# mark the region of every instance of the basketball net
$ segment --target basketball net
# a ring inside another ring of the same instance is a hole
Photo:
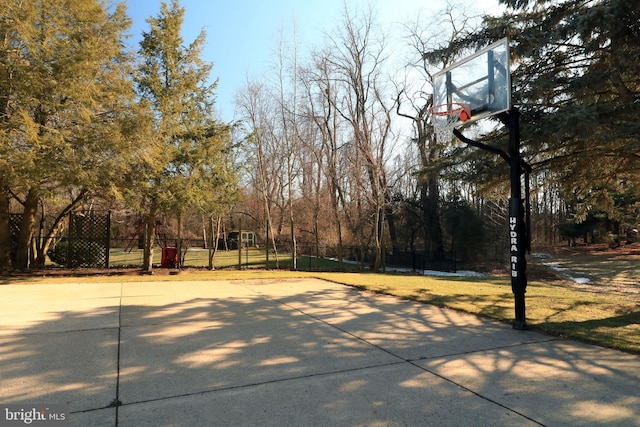
[[[471,112],[469,107],[460,103],[452,103],[448,104],[443,104],[434,106],[430,108],[434,130],[438,142],[449,142],[452,138],[453,134],[452,132],[459,121],[467,121],[471,116]]]

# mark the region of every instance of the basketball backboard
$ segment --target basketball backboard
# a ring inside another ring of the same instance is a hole
[[[461,104],[470,109],[470,117],[466,120],[459,120],[457,124],[467,124],[509,110],[511,106],[511,94],[509,42],[507,37],[446,68],[434,75],[434,105],[440,111],[450,110]]]

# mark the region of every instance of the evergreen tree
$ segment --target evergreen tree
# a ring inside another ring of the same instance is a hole
[[[640,54],[640,2],[632,0],[501,0],[507,12],[499,17],[486,17],[482,29],[468,36],[455,39],[445,47],[427,53],[426,58],[436,58],[441,55],[479,49],[507,35],[511,41],[513,96],[511,101],[521,112],[521,135],[524,158],[539,172],[544,171],[545,180],[554,179],[560,188],[562,197],[578,201],[574,205],[577,219],[584,219],[590,210],[604,211],[611,217],[621,216],[615,201],[620,193],[628,194],[635,187],[628,184],[638,181],[640,168],[640,71],[637,59]],[[481,177],[473,176],[475,182],[504,180],[504,167],[488,167],[475,170],[486,173]],[[505,128],[486,137],[487,141],[507,151],[507,139]],[[493,163],[492,156],[467,149],[467,155],[477,160]],[[640,201],[640,194],[635,194],[635,199]]]
[[[0,159],[0,245],[7,247],[9,194],[23,205],[23,214],[15,263],[17,268],[26,268],[39,204],[63,190],[76,194],[65,210],[72,209],[99,189],[103,195],[115,188],[111,179],[121,174],[122,159],[132,142],[125,135],[127,129],[133,129],[131,103],[133,94],[128,69],[129,59],[123,49],[124,32],[130,24],[123,5],[110,9],[101,0],[35,0],[29,1],[7,0],[3,2],[0,22]],[[0,267],[7,265],[6,250],[0,253]],[[45,259],[40,255],[38,262],[43,265]]]
[[[640,168],[640,68],[636,59],[640,56],[640,3],[634,0],[571,0],[557,1],[503,0],[509,11],[501,18],[487,18],[485,30],[475,35],[474,42],[479,44],[508,35],[512,41],[514,103],[522,112],[522,137],[528,159],[538,168],[549,169],[562,185],[565,197],[574,196],[581,202],[578,208],[581,218],[592,209],[604,210],[613,216],[615,194],[628,190],[627,181],[638,181]]]
[[[137,85],[142,101],[149,104],[154,116],[153,135],[148,147],[148,155],[138,173],[138,189],[142,190],[143,206],[146,211],[146,226],[147,232],[143,265],[144,270],[151,271],[153,261],[153,239],[157,216],[163,209],[180,218],[183,211],[199,202],[201,208],[211,211],[213,202],[225,199],[212,197],[210,193],[226,193],[233,184],[233,177],[226,166],[231,127],[219,123],[212,119],[216,81],[208,83],[213,65],[205,62],[200,57],[206,36],[203,30],[189,46],[183,46],[183,40],[180,34],[183,23],[184,11],[177,0],[173,0],[169,5],[163,1],[158,17],[148,19],[149,31],[144,32],[139,51],[143,62],[136,77]]]

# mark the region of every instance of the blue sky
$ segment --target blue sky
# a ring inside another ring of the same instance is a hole
[[[203,59],[214,63],[213,78],[219,78],[217,93],[217,108],[223,120],[228,121],[233,118],[233,101],[235,94],[246,82],[248,76],[255,78],[268,69],[280,36],[281,30],[285,31],[285,37],[289,39],[295,21],[299,47],[302,51],[320,43],[324,34],[334,29],[342,15],[344,7],[344,0],[181,0],[180,5],[185,8],[185,22],[183,28],[184,43],[191,43],[203,28],[207,34],[207,42],[203,54]],[[421,13],[444,7],[447,2],[440,0],[346,0],[350,8],[371,4],[382,26],[388,29],[397,26],[400,32],[401,23],[411,22]],[[142,31],[147,30],[148,26],[145,21],[149,16],[158,16],[161,0],[125,0],[133,25],[131,29],[132,41],[137,46]],[[477,12],[485,12],[495,8],[498,0],[477,0],[472,3],[480,8]]]

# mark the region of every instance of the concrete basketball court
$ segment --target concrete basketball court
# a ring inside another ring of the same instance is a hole
[[[68,404],[71,426],[581,426],[640,426],[640,356],[556,338],[532,331],[515,331],[508,325],[451,310],[365,292],[320,280],[266,280],[240,281],[172,282],[23,285],[0,285],[0,404]]]

